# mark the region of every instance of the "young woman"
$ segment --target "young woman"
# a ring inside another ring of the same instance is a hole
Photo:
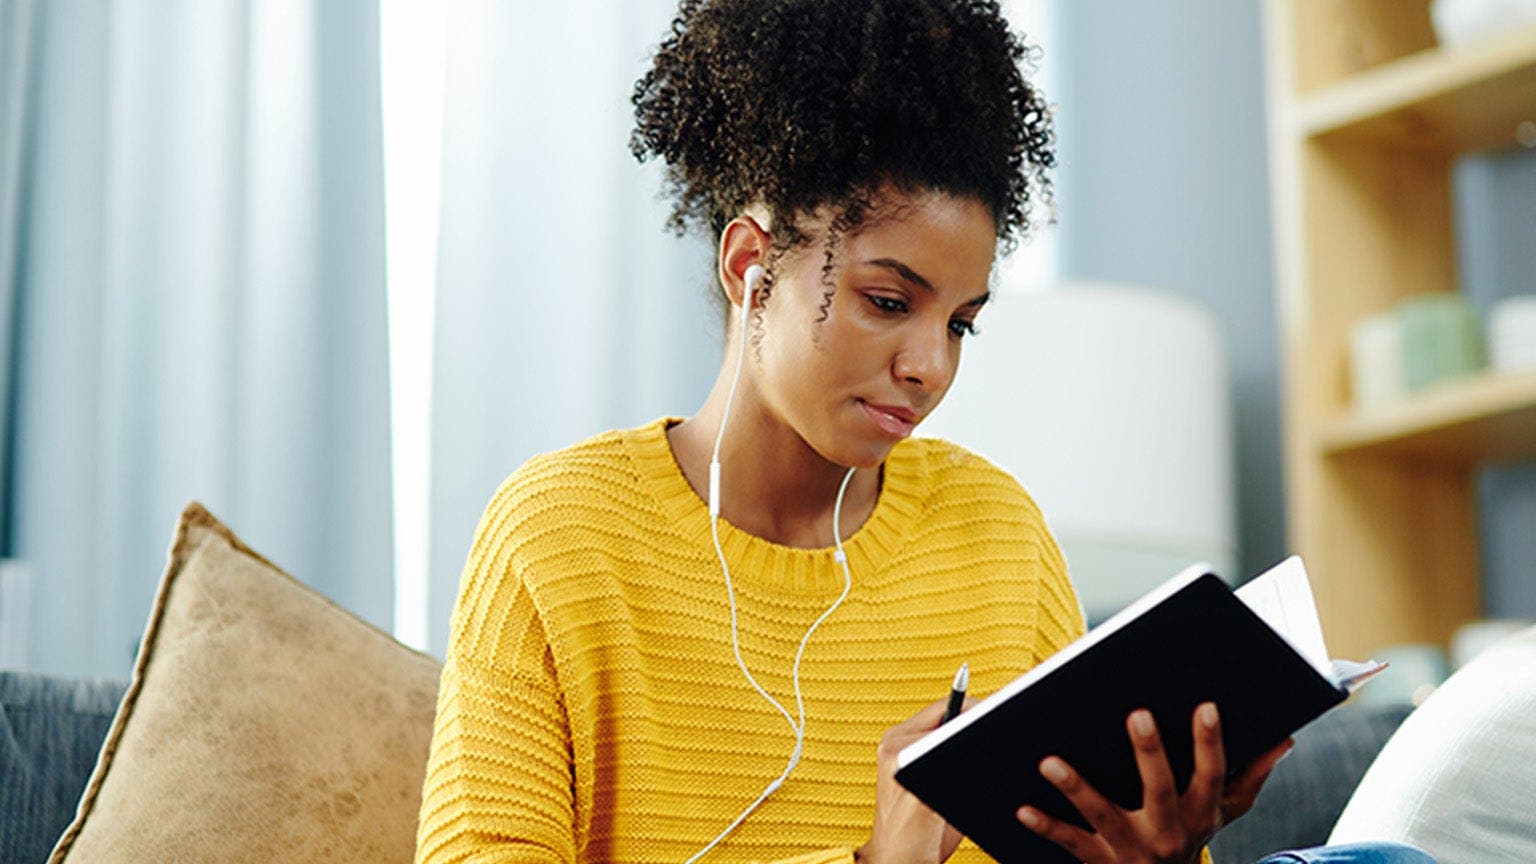
[[[695,414],[604,434],[526,463],[499,488],[479,525],[454,612],[418,834],[418,862],[804,861],[923,862],[987,860],[893,780],[895,752],[938,724],[954,670],[967,661],[974,693],[993,691],[1080,635],[1084,623],[1060,553],[1034,503],[1012,477],[955,445],[911,436],[946,393],[987,299],[995,253],[1014,244],[1050,191],[1053,143],[1045,100],[1019,71],[1026,52],[991,1],[927,0],[685,0],[649,71],[634,88],[636,157],[665,159],[676,228],[699,227],[717,241],[718,292],[727,307],[726,353],[715,387]],[[1093,834],[1025,810],[1019,819],[1085,861],[1195,862],[1217,827],[1248,809],[1283,745],[1225,784],[1217,717],[1202,710],[1191,720],[1198,748],[1197,778],[1179,795],[1146,714],[1126,720],[1148,792],[1144,808],[1128,813],[1104,801],[1058,759],[1018,770],[1044,772],[1093,822]]]

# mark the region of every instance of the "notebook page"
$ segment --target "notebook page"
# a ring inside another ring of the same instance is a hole
[[[1332,681],[1334,677],[1306,572],[1300,557],[1292,556],[1233,592],[1268,625],[1283,637],[1325,677]]]

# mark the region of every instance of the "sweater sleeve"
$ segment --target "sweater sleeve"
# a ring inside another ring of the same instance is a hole
[[[1039,549],[1041,582],[1039,616],[1037,620],[1037,663],[1053,655],[1081,636],[1086,632],[1086,616],[1069,575],[1067,563],[1055,538],[1045,526],[1043,518],[1036,509],[1033,514],[1038,528],[1037,544]]]
[[[565,864],[575,859],[571,787],[566,733],[557,696],[543,681],[520,675],[493,675],[464,658],[450,655],[442,674],[437,715],[425,779],[415,861],[419,864],[474,862],[478,864]]]
[[[567,864],[577,857],[569,725],[546,633],[537,608],[506,553],[505,530],[499,530],[492,506],[470,553],[452,621],[423,789],[415,864],[514,864]]]

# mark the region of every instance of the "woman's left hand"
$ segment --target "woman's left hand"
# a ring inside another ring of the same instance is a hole
[[[1101,795],[1062,759],[1053,756],[1041,761],[1039,772],[1068,798],[1095,830],[1090,832],[1026,806],[1017,815],[1025,826],[1058,844],[1085,864],[1117,864],[1121,862],[1184,864],[1200,861],[1200,852],[1216,831],[1248,810],[1275,765],[1295,744],[1290,738],[1263,754],[1231,782],[1224,782],[1226,767],[1217,712],[1214,704],[1204,703],[1193,713],[1194,771],[1185,793],[1179,795],[1151,713],[1142,710],[1131,713],[1126,722],[1144,790],[1141,810],[1127,811]]]

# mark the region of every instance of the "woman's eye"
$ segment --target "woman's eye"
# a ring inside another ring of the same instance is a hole
[[[952,334],[958,337],[971,336],[979,335],[980,332],[973,321],[962,319],[956,319],[949,322],[949,327]]]
[[[900,313],[905,312],[909,309],[904,301],[881,295],[871,294],[866,295],[871,303],[878,309],[884,312],[893,313]]]

